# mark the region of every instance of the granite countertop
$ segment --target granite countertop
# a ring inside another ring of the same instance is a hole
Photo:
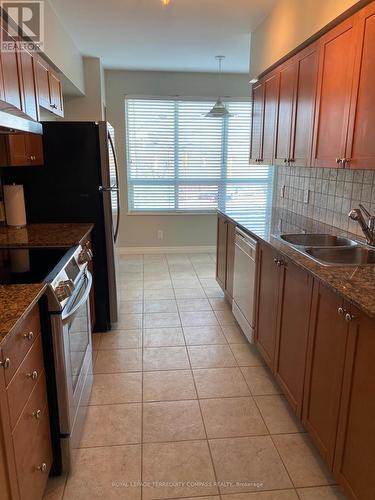
[[[18,285],[0,285],[0,346],[4,340],[23,319],[30,311],[38,301],[43,294],[46,288],[46,284],[36,284]]]
[[[0,226],[0,247],[5,248],[32,247],[69,248],[77,244],[88,235],[93,228],[93,224],[87,223],[64,223],[54,224],[46,223],[44,224],[30,224],[23,228],[17,229],[4,226]]]
[[[362,239],[355,235],[326,224],[316,221],[295,213],[273,206],[272,201],[265,209],[259,212],[250,212],[244,208],[235,211],[225,210],[221,212],[235,222],[240,228],[271,246],[283,255],[287,256],[296,264],[310,272],[317,279],[337,292],[345,299],[371,317],[375,318],[375,265],[358,266],[322,265],[304,255],[278,238],[279,234],[308,233],[322,233],[343,236],[362,242]]]

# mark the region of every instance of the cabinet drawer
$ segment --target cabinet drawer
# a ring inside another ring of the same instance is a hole
[[[41,340],[41,336],[39,334],[32,347],[25,357],[11,381],[8,387],[7,392],[11,426],[13,429],[19,417],[19,416],[31,393],[40,377],[44,377],[44,370],[43,353]]]
[[[17,330],[13,335],[10,335],[8,340],[3,347],[3,359],[9,358],[9,367],[4,370],[6,385],[8,385],[18,368],[20,364],[40,333],[40,322],[38,305],[37,304],[20,325]]]
[[[42,498],[52,461],[52,457],[48,409],[45,377],[42,376],[35,387],[25,408],[14,430],[13,435],[14,448],[16,465],[19,488],[22,500],[33,500],[37,498]]]

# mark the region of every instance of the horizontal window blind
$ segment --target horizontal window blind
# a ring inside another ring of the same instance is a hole
[[[264,218],[268,197],[272,188],[272,170],[269,166],[248,165],[251,107],[250,102],[226,102],[227,108],[235,116],[224,119],[214,119],[203,116],[214,106],[214,101],[200,101],[169,99],[150,99],[128,98],[126,102],[126,117],[128,180],[128,212],[212,212],[218,208],[236,213],[248,212],[249,216]]]

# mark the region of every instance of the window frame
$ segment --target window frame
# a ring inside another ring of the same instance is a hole
[[[194,178],[184,179],[178,176],[178,167],[175,162],[175,175],[173,179],[165,180],[152,180],[152,184],[162,186],[195,185],[211,185],[218,186],[218,206],[212,209],[186,210],[178,210],[178,190],[174,191],[177,199],[175,203],[175,209],[169,210],[131,210],[131,196],[129,184],[135,182],[130,177],[129,137],[128,108],[128,101],[134,99],[141,100],[203,102],[212,101],[213,105],[216,101],[218,97],[174,96],[124,95],[125,124],[125,150],[126,166],[127,216],[157,216],[166,215],[171,216],[216,215],[217,211],[225,210],[225,206],[220,206],[220,201],[226,197],[220,197],[220,193],[227,185],[250,184],[263,184],[268,181],[263,178],[249,180],[236,178],[230,179],[223,177],[223,170],[227,172],[228,167],[225,163],[225,156],[227,152],[222,149],[221,170],[221,175],[218,179]],[[222,99],[226,103],[247,103],[251,104],[250,98],[234,98],[226,97]],[[228,133],[227,120],[225,120],[222,133],[224,142],[228,141]],[[137,179],[136,183],[140,185],[150,185],[150,179],[144,180]],[[272,191],[273,176],[270,172],[268,179]],[[175,140],[174,147],[175,151],[178,146]],[[249,145],[251,131],[249,126]]]

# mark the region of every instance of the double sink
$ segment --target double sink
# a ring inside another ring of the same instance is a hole
[[[367,265],[375,264],[375,249],[359,243],[353,240],[343,237],[326,234],[283,234],[279,236],[281,240],[312,259],[323,265],[346,265],[350,266]]]

